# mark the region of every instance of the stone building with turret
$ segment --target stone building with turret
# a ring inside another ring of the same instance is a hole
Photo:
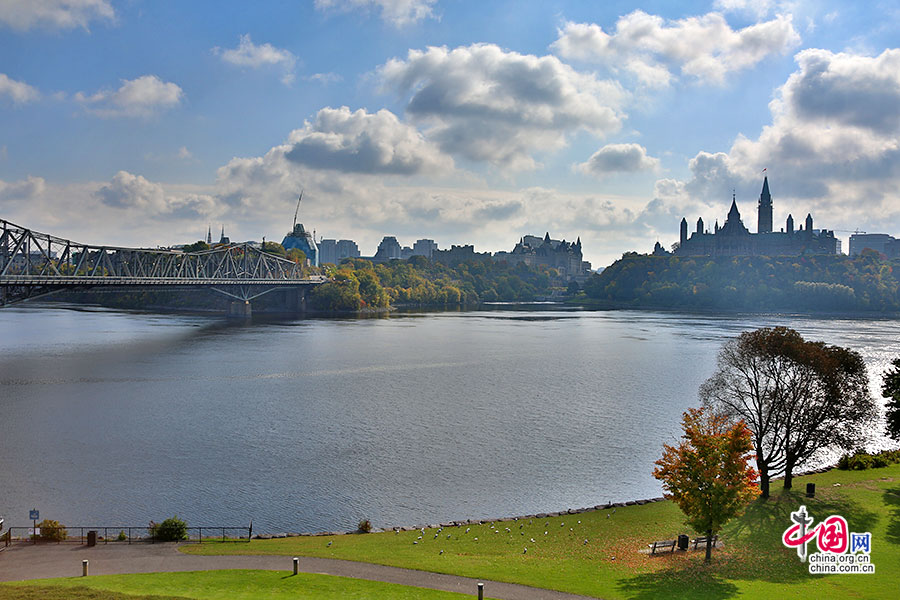
[[[803,225],[795,231],[793,217],[789,214],[784,228],[777,232],[773,231],[772,200],[766,176],[758,202],[757,233],[751,233],[743,223],[734,197],[724,224],[720,228],[717,221],[712,232],[705,228],[702,218],[698,220],[695,231],[689,233],[686,217],[681,220],[679,242],[674,254],[680,256],[745,256],[749,255],[778,256],[808,254],[838,254],[839,243],[832,230],[814,230],[812,216],[808,214]]]
[[[547,232],[543,238],[530,235],[523,236],[511,252],[498,252],[493,255],[494,261],[505,261],[511,264],[516,264],[523,262],[529,266],[542,265],[556,269],[566,280],[579,279],[585,276],[590,267],[583,259],[580,237],[574,243],[563,240],[552,240]]]

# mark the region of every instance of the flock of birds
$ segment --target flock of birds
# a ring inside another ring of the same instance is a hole
[[[426,534],[426,530],[424,527],[419,530],[419,534],[416,539],[412,541],[412,545],[418,545],[424,538]],[[436,529],[432,540],[436,540],[443,535],[444,527],[440,527]],[[490,522],[488,530],[496,534],[502,533],[500,529],[496,527],[494,522]],[[544,522],[544,536],[548,536],[550,531],[550,520]],[[525,523],[523,522],[518,525],[520,536],[525,536]],[[615,514],[616,510],[614,507],[611,512],[606,513],[606,518],[609,519]],[[511,536],[514,531],[508,526],[503,528],[507,534]],[[467,526],[462,536],[468,535],[472,528]],[[537,544],[535,537],[530,537],[528,541],[532,544]],[[401,528],[394,528],[395,535],[401,534]],[[584,538],[582,545],[587,546],[589,542],[588,538]],[[446,540],[451,540],[453,534],[449,532],[446,536]],[[528,546],[523,546],[523,554],[528,554]],[[533,525],[535,519],[529,519],[527,525]],[[574,533],[576,526],[571,526],[568,531]],[[560,528],[565,528],[565,521],[560,521]],[[439,549],[439,555],[443,555],[445,550]],[[473,535],[473,541],[477,542],[479,538]],[[581,525],[582,521],[578,519],[576,525]],[[327,545],[331,547],[333,541],[329,541]],[[520,518],[515,518],[513,522],[518,522]],[[463,538],[457,534],[459,539]]]

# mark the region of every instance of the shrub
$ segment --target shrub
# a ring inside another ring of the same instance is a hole
[[[43,541],[64,541],[67,537],[67,531],[65,527],[56,520],[45,519],[36,525],[40,528],[39,539]]]
[[[188,539],[186,522],[180,519],[176,516],[166,519],[161,523],[156,523],[151,521],[149,528],[150,534],[153,539],[160,541],[180,541]]]
[[[117,541],[125,541],[128,539],[126,534],[123,529],[121,530],[117,537]]]
[[[891,464],[900,462],[900,450],[894,450],[892,451],[883,451],[873,455],[861,451],[852,455],[846,454],[841,457],[838,462],[838,468],[844,470],[862,470],[885,467]]]
[[[364,533],[368,533],[372,531],[372,522],[368,519],[363,519],[359,521],[358,527],[358,531]]]

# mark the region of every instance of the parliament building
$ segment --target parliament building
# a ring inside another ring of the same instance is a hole
[[[724,225],[720,227],[717,220],[713,232],[704,229],[703,219],[698,219],[696,230],[689,234],[687,221],[684,217],[681,222],[679,243],[673,254],[680,256],[782,256],[808,254],[836,254],[840,252],[839,242],[833,231],[813,229],[813,217],[808,214],[803,225],[796,229],[792,215],[787,216],[786,225],[781,231],[773,231],[772,201],[766,176],[758,204],[757,234],[751,233],[743,223],[734,197]],[[655,254],[663,253],[661,246],[657,243]]]

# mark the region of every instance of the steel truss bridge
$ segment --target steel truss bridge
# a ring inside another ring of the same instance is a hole
[[[186,253],[174,250],[129,248],[83,244],[37,232],[0,219],[0,307],[65,290],[107,289],[120,291],[137,288],[160,290],[200,288],[210,289],[245,304],[249,315],[249,301],[276,290],[295,290],[300,292],[301,304],[306,290],[328,280],[323,275],[304,276],[300,265],[244,243],[219,246],[206,251]]]

